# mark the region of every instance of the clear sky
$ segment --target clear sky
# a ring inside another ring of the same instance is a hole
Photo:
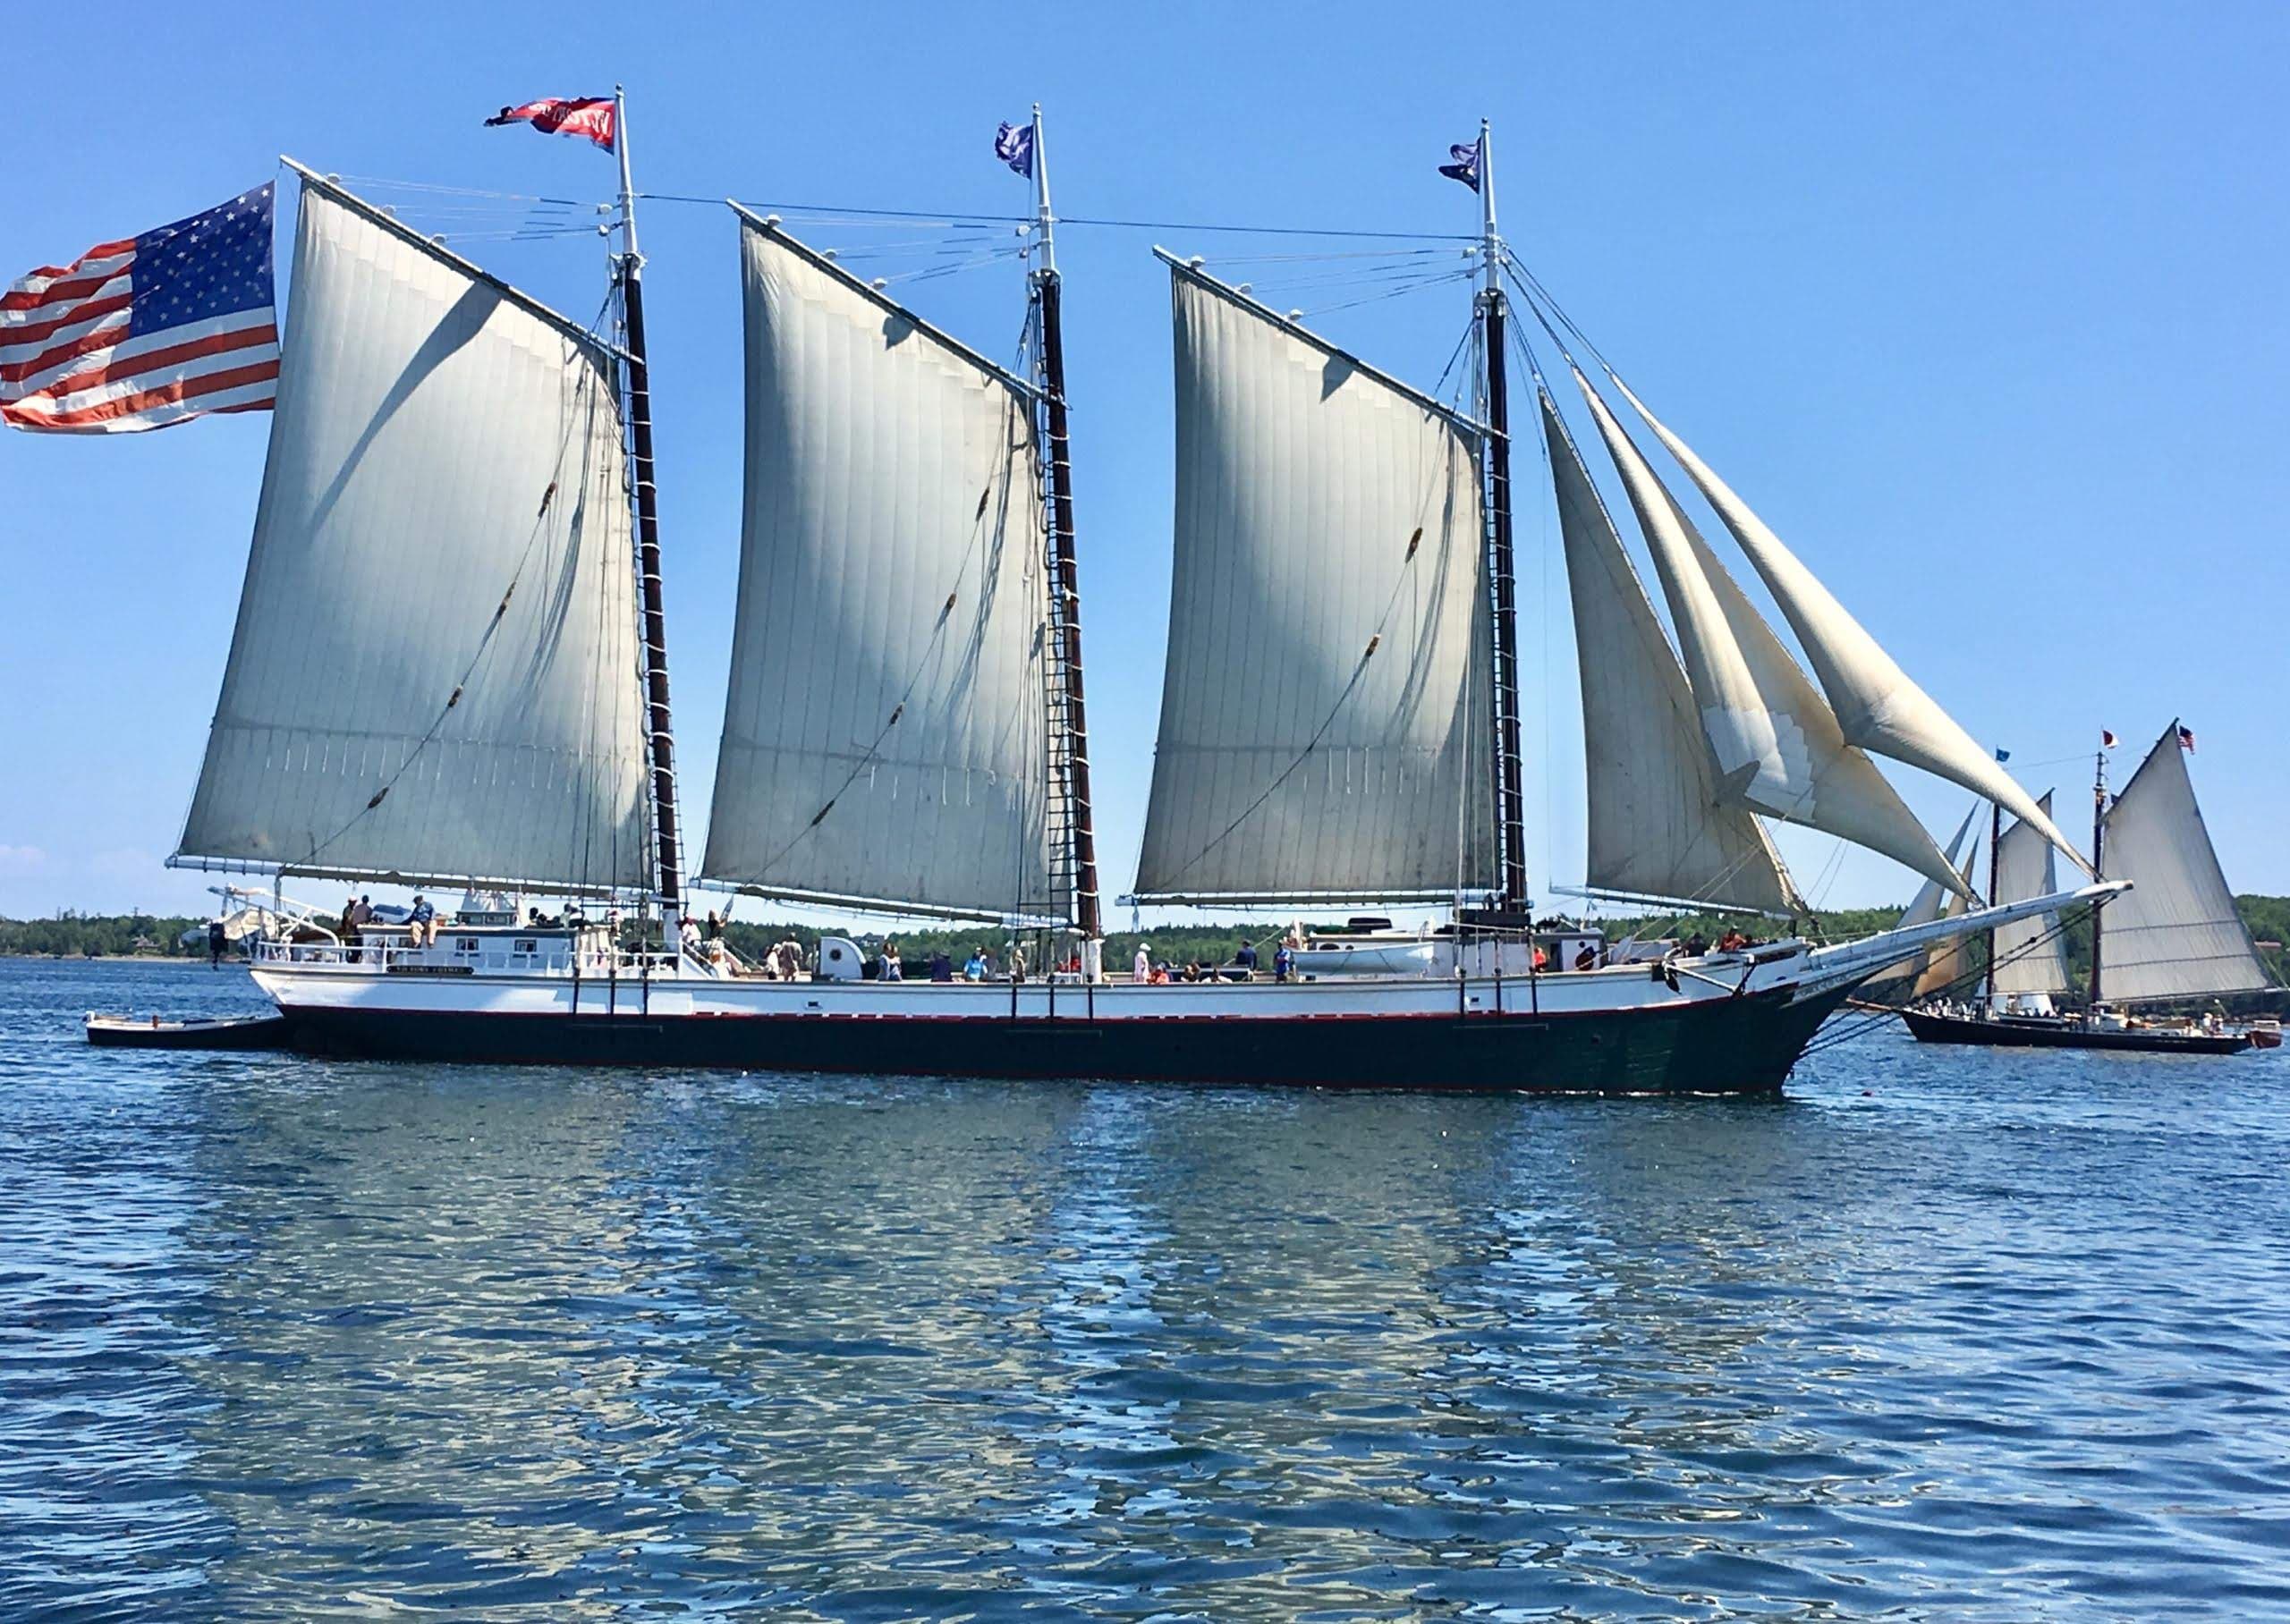
[[[2285,701],[2290,223],[2280,163],[2290,11],[2275,4],[1597,5],[1394,7],[1323,0],[1312,4],[992,7],[239,6],[224,26],[191,8],[148,8],[106,35],[102,106],[28,106],[0,182],[0,280],[213,204],[266,177],[283,151],[328,173],[586,199],[612,194],[612,160],[580,141],[479,125],[502,103],[627,87],[640,190],[776,204],[1022,213],[1027,188],[990,157],[993,126],[1042,101],[1062,214],[1433,233],[1475,230],[1471,194],[1433,172],[1446,145],[1495,120],[1505,235],[1636,387],[1744,495],[1930,692],[2079,825],[2096,730],[2121,732],[2117,781],[2176,714],[2198,729],[2197,787],[2236,888],[2290,892]],[[0,914],[203,907],[205,876],[168,872],[227,651],[269,420],[257,413],[121,438],[0,435],[0,555],[12,603],[0,653]],[[1167,292],[1151,243],[1210,257],[1378,246],[1075,227],[1062,233],[1100,847],[1110,895],[1132,875],[1155,728],[1168,587],[1171,444]],[[718,204],[643,205],[677,719],[688,819],[704,823],[728,656],[738,531],[739,310],[734,222]],[[1582,740],[1554,521],[1531,453],[1520,459],[1531,860],[1539,884],[1580,880]],[[596,238],[503,239],[516,210],[361,184],[515,283],[585,318],[604,295]],[[1453,285],[1320,313],[1314,325],[1380,366],[1428,384],[1447,361],[1469,310]],[[998,357],[1015,343],[1022,288],[1007,263],[911,288],[919,309]],[[1785,845],[1815,900],[1836,906],[1904,900],[1914,881],[1882,859],[1794,836]],[[1359,297],[1310,283],[1331,266],[1234,262],[1272,300],[1314,309]],[[1964,792],[1900,768],[1893,779],[1943,840],[1969,804]],[[882,232],[806,223],[819,246],[861,248]]]

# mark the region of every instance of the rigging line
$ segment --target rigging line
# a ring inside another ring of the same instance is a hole
[[[1477,235],[1353,227],[1275,226],[1178,220],[1061,215],[1056,223],[1062,227],[1180,231],[1262,236],[1465,243],[1479,241]],[[781,202],[742,204],[758,212],[812,215],[838,215],[889,220],[933,220],[951,224],[983,223],[1023,225],[1035,224],[1032,216],[964,211],[926,211]],[[643,199],[721,207],[723,198],[644,191],[634,194]]]
[[[1886,1007],[1881,1012],[1865,1013],[1860,1020],[1820,1035],[1802,1053],[1807,1056],[1858,1038],[1892,1019],[1904,1005]],[[2065,935],[2069,926],[2070,913],[2062,911],[2052,928],[1995,961],[1997,967],[2009,964]],[[1951,994],[1985,978],[1989,967],[1982,965],[1963,973],[1922,997],[1926,1001]],[[2089,904],[2078,911],[2089,913]]]
[[[354,182],[365,186],[380,187],[469,198],[547,204],[576,208],[594,208],[605,205],[603,200],[566,199],[364,175],[344,174],[336,177],[339,181]]]
[[[1468,271],[1438,275],[1353,299],[1312,308],[1307,310],[1307,315],[1315,317],[1395,298],[1467,279],[1471,275]]]

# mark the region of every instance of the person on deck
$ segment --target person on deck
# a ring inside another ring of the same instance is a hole
[[[1243,979],[1252,980],[1259,968],[1258,952],[1252,943],[1243,938],[1235,950],[1233,963],[1243,972]]]
[[[976,948],[966,961],[963,969],[963,978],[970,982],[983,982],[988,974],[988,965],[987,956],[983,948]]]
[[[1152,961],[1149,955],[1149,943],[1141,942],[1135,952],[1132,968],[1132,981],[1141,985],[1149,983],[1152,976]]]
[[[1291,980],[1294,966],[1294,952],[1285,939],[1276,951],[1274,957],[1274,975],[1276,983],[1285,984]]]
[[[210,968],[219,968],[227,943],[227,931],[223,920],[218,918],[209,922],[207,930],[207,937],[210,958]]]
[[[929,963],[929,980],[934,984],[950,984],[954,979],[952,961],[948,954],[942,951],[937,951],[931,954]]]
[[[1011,943],[1007,950],[1008,978],[1014,982],[1022,982],[1026,977],[1027,962],[1022,943]]]
[[[1702,957],[1709,951],[1708,940],[1697,931],[1687,939],[1684,946],[1684,954],[1687,957]]]
[[[903,968],[895,941],[886,940],[880,957],[880,979],[884,981],[903,981]]]
[[[1598,952],[1594,946],[1586,942],[1577,953],[1573,964],[1573,968],[1579,972],[1598,968]]]
[[[1736,952],[1743,951],[1749,944],[1748,938],[1736,928],[1729,927],[1722,935],[1718,944],[1718,951],[1722,952]]]
[[[422,895],[417,893],[408,917],[408,938],[410,946],[422,947],[433,944],[436,939],[436,910]]]

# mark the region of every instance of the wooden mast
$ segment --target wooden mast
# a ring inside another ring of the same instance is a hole
[[[649,373],[640,279],[641,262],[634,221],[624,92],[615,86],[614,140],[621,171],[620,210],[623,243],[618,278],[625,326],[626,373],[639,546],[639,569],[658,892],[666,923],[666,941],[674,943],[681,913],[681,867],[666,656]]]
[[[1991,801],[1990,863],[1989,872],[1989,901],[1991,906],[1998,902],[1997,864],[2001,834],[2001,802]],[[1986,934],[1987,964],[1987,1011],[1991,1019],[1996,1014],[1997,995],[1997,930],[1991,926]]]
[[[2092,870],[2094,881],[2104,879],[2104,818],[2107,803],[2106,774],[2106,748],[2104,742],[2095,756]],[[2102,936],[2105,898],[2095,899],[2091,911],[2091,971],[2087,1004],[2087,1013],[2097,1009],[2102,999]]]
[[[1036,192],[1039,261],[1032,280],[1039,317],[1047,439],[1046,458],[1064,669],[1065,754],[1076,921],[1085,942],[1085,969],[1092,981],[1098,977],[1098,946],[1103,935],[1094,834],[1080,624],[1080,608],[1062,327],[1062,283],[1054,258],[1054,218],[1050,203],[1041,113],[1038,103],[1032,112],[1031,166]]]
[[[1515,612],[1515,593],[1505,365],[1505,303],[1501,283],[1502,241],[1497,233],[1488,122],[1482,119],[1478,150],[1479,189],[1482,208],[1480,312],[1489,434],[1486,452],[1492,536],[1494,708],[1496,727],[1495,799],[1501,857],[1501,910],[1522,910],[1529,906],[1524,846]]]

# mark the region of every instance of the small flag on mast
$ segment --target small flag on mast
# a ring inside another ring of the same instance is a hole
[[[1480,148],[1477,143],[1451,145],[1450,152],[1453,162],[1438,166],[1441,174],[1465,184],[1476,193],[1480,189]]]
[[[1999,747],[1994,750],[1995,759],[1999,763],[2009,762],[2011,752],[2006,749]]]
[[[275,404],[279,363],[272,250],[273,183],[267,183],[215,207],[136,237],[97,244],[69,266],[46,266],[30,273],[0,295],[0,423],[32,431],[108,433],[144,431],[211,413],[267,410]]]
[[[2176,727],[2177,742],[2182,749],[2192,754],[2196,749],[2195,734],[2190,727],[2181,724]]]
[[[2103,729],[2101,737],[2102,748],[2108,749],[2115,749],[2118,742],[2117,736],[2110,730]]]
[[[615,149],[616,135],[616,113],[613,97],[574,98],[544,98],[519,106],[503,107],[497,114],[484,121],[488,128],[522,122],[530,123],[538,131],[547,134],[564,133],[582,136],[608,152]]]
[[[1013,171],[1028,179],[1033,176],[1034,149],[1034,133],[1030,125],[1016,125],[1003,122],[999,126],[994,140],[994,154]]]

